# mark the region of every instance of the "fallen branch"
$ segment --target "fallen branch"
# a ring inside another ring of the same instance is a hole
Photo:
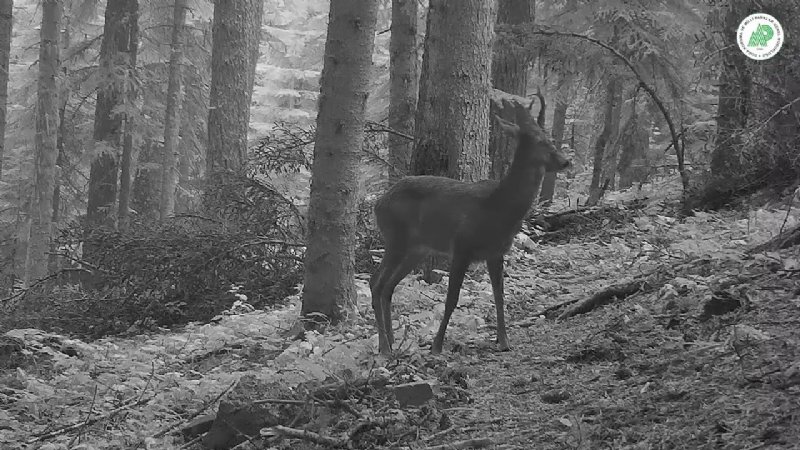
[[[338,439],[325,436],[310,431],[287,427],[280,425],[276,425],[266,429],[266,431],[273,431],[287,437],[305,440],[310,442],[330,448],[336,448],[347,447],[349,440],[347,439]]]
[[[121,412],[136,406],[140,406],[145,404],[156,397],[151,397],[146,399],[142,398],[133,402],[127,403],[104,414],[78,423],[60,428],[53,431],[38,435],[33,439],[27,441],[27,444],[32,444],[74,431],[93,424],[103,420],[109,419]]]
[[[488,447],[494,445],[494,443],[491,439],[485,438],[479,438],[477,439],[472,439],[434,446],[429,447],[425,450],[457,450],[462,449],[483,448]]]
[[[615,300],[621,300],[638,293],[648,293],[660,288],[672,277],[672,271],[662,266],[650,272],[625,281],[608,286],[590,297],[577,302],[568,308],[558,316],[557,320],[563,320],[573,316],[589,312],[596,308],[610,303]]]
[[[619,283],[608,287],[581,301],[576,303],[568,308],[558,316],[558,320],[562,320],[580,314],[586,313],[596,308],[610,303],[614,300],[621,300],[638,292],[647,290],[650,286],[647,285],[647,282],[639,279],[635,279],[624,283]]]

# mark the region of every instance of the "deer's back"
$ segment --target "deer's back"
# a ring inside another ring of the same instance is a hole
[[[444,177],[426,176],[414,176],[401,179],[376,202],[375,211],[378,225],[388,245],[396,244],[448,253],[456,246],[466,250],[477,259],[504,253],[510,246],[519,223],[511,223],[500,216],[501,212],[491,204],[491,195],[498,183],[492,180],[468,183]]]

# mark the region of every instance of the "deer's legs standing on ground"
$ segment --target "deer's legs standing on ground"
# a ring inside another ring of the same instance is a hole
[[[391,345],[389,335],[391,332],[391,321],[388,330],[384,318],[391,312],[385,313],[383,310],[383,294],[387,279],[398,265],[406,258],[405,243],[395,243],[391,245],[387,240],[386,249],[381,263],[378,269],[371,277],[370,282],[373,309],[375,314],[379,337],[379,351],[382,353],[388,353],[391,349]]]
[[[486,259],[487,268],[491,282],[496,309],[497,325],[497,340],[498,346],[501,351],[505,351],[510,349],[506,331],[504,313],[503,270],[503,256]]]
[[[407,252],[403,260],[396,267],[386,267],[388,274],[384,276],[383,283],[380,293],[380,299],[383,323],[386,330],[386,334],[390,350],[394,341],[392,323],[392,296],[396,287],[417,265],[425,254],[413,251]]]
[[[453,312],[457,305],[460,291],[466,271],[469,265],[469,258],[456,250],[453,255],[449,276],[449,280],[444,315],[438,331],[435,337],[432,345],[431,352],[435,354],[441,353],[443,345],[444,336],[450,319]]]

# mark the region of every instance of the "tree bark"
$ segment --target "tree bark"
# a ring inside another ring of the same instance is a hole
[[[58,126],[56,146],[57,148],[57,157],[56,161],[51,223],[57,230],[61,217],[61,190],[63,167],[66,161],[66,157],[64,143],[66,128],[66,109],[71,92],[68,87],[62,85],[60,88],[60,94],[58,112]],[[68,50],[71,42],[71,27],[69,17],[62,14],[61,27],[63,31],[61,34],[61,50],[65,52]],[[60,260],[57,253],[57,241],[53,239],[50,246],[49,265],[48,272],[53,273],[59,269],[59,264]],[[65,80],[68,76],[68,70],[67,65],[61,65],[61,73]],[[56,229],[53,233],[57,233]]]
[[[611,118],[611,131],[604,151],[602,172],[601,191],[612,191],[616,189],[616,178],[619,149],[620,125],[622,113],[624,86],[621,80],[618,80],[618,86],[615,95]]]
[[[390,47],[390,105],[388,123],[390,128],[410,135],[414,134],[414,118],[419,88],[419,71],[417,41],[417,10],[418,0],[392,0],[392,17]],[[413,141],[391,133],[388,138],[389,152],[389,179],[393,182],[408,174],[413,146]]]
[[[36,135],[35,140],[35,185],[34,200],[31,206],[31,233],[28,249],[26,282],[45,278],[48,272],[48,253],[52,236],[52,219],[56,161],[58,152],[57,147],[58,123],[58,91],[57,82],[59,62],[59,45],[60,23],[63,5],[61,0],[44,0],[42,4],[42,21],[40,31],[39,71],[37,86]]]
[[[174,214],[175,206],[176,190],[178,182],[179,136],[183,98],[182,75],[183,53],[183,36],[186,16],[187,0],[174,0],[173,24],[169,65],[169,73],[165,119],[163,159],[162,163],[159,216],[162,222]]]
[[[435,115],[434,104],[441,101],[439,92],[444,90],[438,87],[436,68],[441,58],[442,48],[441,40],[443,33],[443,11],[446,0],[430,0],[426,21],[426,30],[419,86],[419,91],[415,121],[415,141],[411,157],[411,174],[416,175],[428,175],[447,176],[449,169],[449,156],[448,149],[436,141],[435,132],[442,126],[441,122],[446,118]]]
[[[593,205],[597,204],[603,193],[603,187],[601,183],[603,172],[603,166],[604,156],[607,145],[613,134],[614,113],[620,98],[620,81],[616,78],[612,78],[607,81],[606,98],[604,103],[603,122],[603,127],[595,145],[593,164],[593,169],[589,197],[586,204]]]
[[[745,11],[742,0],[732,0],[725,13],[723,25],[723,49],[721,53],[722,61],[719,78],[719,90],[716,144],[712,152],[710,164],[713,185],[719,193],[735,190],[737,183],[744,171],[740,163],[740,152],[742,148],[741,136],[738,132],[746,127],[751,107],[750,93],[752,89],[752,82],[745,55],[740,51],[736,43],[736,31]]]
[[[552,136],[555,147],[560,150],[563,143],[567,110],[572,81],[570,75],[561,75],[559,80],[556,104],[554,110],[552,130]],[[543,180],[539,202],[546,203],[552,202],[555,191],[557,172],[547,172]]]
[[[489,171],[488,157],[489,121],[489,96],[491,69],[491,50],[495,12],[494,0],[440,0],[431,2],[428,31],[432,40],[426,43],[426,51],[432,52],[422,64],[428,64],[428,83],[435,79],[435,86],[427,86],[427,99],[421,99],[420,103],[426,102],[436,120],[421,124],[422,129],[418,129],[417,160],[431,159],[435,161],[438,154],[431,147],[447,148],[447,176],[468,181],[476,181],[487,178]],[[433,151],[434,156],[426,158],[420,155]],[[431,27],[437,20],[440,26]]]
[[[116,199],[118,171],[117,157],[124,144],[124,136],[126,113],[113,111],[124,107],[127,100],[126,91],[126,83],[133,79],[138,41],[138,0],[109,0],[106,5],[104,31],[100,54],[100,65],[101,79],[105,80],[98,89],[93,138],[95,143],[97,155],[91,163],[87,209],[87,224],[91,227],[103,226],[114,228],[113,206]]]
[[[259,53],[260,30],[263,11],[263,0],[216,0],[214,10],[211,67],[210,107],[208,119],[208,147],[206,176],[211,180],[227,174],[240,174],[243,169],[247,151],[247,138],[249,126],[250,110],[256,65]]]
[[[499,35],[495,43],[492,64],[492,83],[495,88],[506,92],[525,97],[527,90],[528,67],[529,62],[524,53],[523,49],[516,44],[516,39],[506,36],[504,40]],[[491,121],[490,130],[489,152],[491,157],[491,165],[490,178],[499,179],[504,176],[511,164],[515,147],[515,141],[500,129],[495,121]],[[534,3],[530,0],[499,0],[497,19],[497,24],[518,25],[534,22],[533,9]],[[493,104],[490,114],[499,115]]]
[[[305,257],[305,270],[302,314],[321,313],[334,323],[341,318],[341,304],[353,305],[355,301],[354,270],[354,255],[358,198],[358,167],[362,143],[377,15],[377,3],[373,0],[331,0],[330,9],[316,131],[308,221],[308,246]]]
[[[6,120],[8,97],[9,65],[12,29],[13,19],[12,21],[13,0],[0,0],[0,180],[2,180],[3,172],[3,161],[5,153],[4,140],[6,125]]]
[[[160,211],[162,171],[160,166],[156,167],[155,163],[162,160],[164,154],[162,145],[154,139],[145,139],[140,148],[137,158],[138,162],[134,176],[131,197],[131,205],[137,212],[140,219],[147,222],[158,222]]]

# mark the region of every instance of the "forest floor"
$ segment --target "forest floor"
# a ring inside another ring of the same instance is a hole
[[[0,338],[0,448],[202,448],[185,424],[216,411],[220,399],[242,387],[244,377],[284,388],[285,395],[299,400],[287,429],[312,431],[294,438],[275,437],[288,432],[278,427],[248,448],[378,448],[629,449],[716,448],[745,450],[800,447],[800,248],[750,255],[746,250],[797,224],[798,217],[779,208],[697,215],[678,221],[656,204],[632,213],[627,224],[601,224],[596,232],[574,237],[565,243],[516,247],[507,259],[506,294],[512,352],[495,351],[491,287],[482,264],[471,271],[447,334],[443,355],[429,355],[429,344],[441,316],[445,284],[428,285],[409,276],[395,294],[395,316],[400,326],[398,356],[388,359],[375,355],[376,339],[366,277],[358,281],[359,301],[345,324],[321,334],[310,331],[302,341],[290,340],[300,304],[296,297],[276,311],[241,311],[223,315],[212,323],[190,325],[177,330],[84,342],[35,330],[15,330]],[[614,283],[654,271],[666,273],[664,284],[563,321],[539,315],[553,305],[584,298]],[[434,397],[421,406],[399,406],[391,387],[408,381],[431,385]],[[258,404],[294,404],[262,392],[251,393]],[[324,387],[337,386],[338,398],[325,400],[319,394]]]

